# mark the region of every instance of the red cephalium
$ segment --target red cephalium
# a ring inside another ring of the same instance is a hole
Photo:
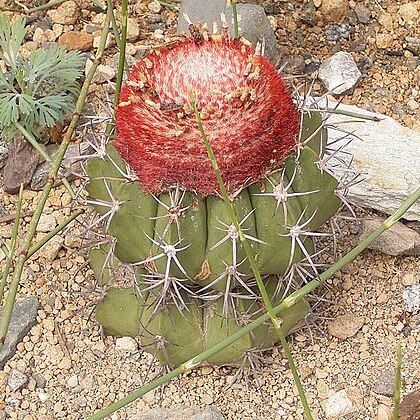
[[[130,75],[129,80],[123,88],[117,112],[117,129],[116,148],[135,172],[146,190],[157,193],[174,184],[185,189],[198,192],[204,196],[218,192],[218,184],[207,155],[203,140],[200,135],[192,107],[191,93],[194,91],[206,134],[214,151],[225,183],[230,194],[258,180],[275,167],[281,164],[295,146],[299,129],[299,115],[280,76],[268,60],[255,52],[253,48],[239,40],[229,42],[219,39],[202,40],[198,45],[192,40],[184,40],[171,45],[152,50],[141,59]]]

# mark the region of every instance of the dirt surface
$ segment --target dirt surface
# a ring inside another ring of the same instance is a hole
[[[0,402],[0,418],[37,419],[80,419],[111,403],[159,374],[161,370],[136,343],[131,351],[116,346],[116,339],[109,337],[103,338],[92,316],[93,306],[102,296],[87,265],[86,251],[77,236],[84,230],[82,224],[76,224],[67,232],[57,256],[44,248],[26,265],[19,296],[36,294],[41,304],[36,324],[18,347],[18,351],[0,374],[0,395],[6,395]],[[396,344],[401,341],[403,352],[403,395],[417,388],[420,376],[420,317],[405,312],[402,304],[403,278],[410,273],[419,284],[419,257],[391,257],[367,250],[328,282],[328,287],[317,293],[314,321],[290,338],[291,350],[302,377],[309,404],[316,418],[325,418],[325,404],[331,394],[344,390],[353,402],[353,412],[346,419],[374,419],[379,411],[392,406],[392,398],[380,394],[386,386],[381,379],[394,372]],[[418,101],[420,74],[418,55],[420,47],[420,28],[402,19],[398,11],[401,5],[408,2],[374,1],[357,2],[371,12],[364,24],[355,14],[353,2],[347,15],[349,37],[328,41],[325,34],[334,34],[334,26],[324,20],[312,2],[268,2],[262,2],[276,31],[283,56],[292,58],[288,74],[310,74],[322,60],[340,49],[351,52],[364,71],[363,80],[353,93],[344,97],[344,101],[388,114],[407,126],[419,128],[419,112],[414,102]],[[162,389],[152,392],[114,415],[113,419],[128,418],[148,408],[184,404],[202,407],[215,404],[228,419],[303,419],[297,391],[282,350],[276,347],[265,354],[257,372],[235,378],[237,371],[231,368],[201,367],[173,381]],[[175,33],[176,11],[166,7],[154,13],[148,7],[148,1],[136,1],[131,7],[131,16],[139,24],[137,40],[130,43],[128,50],[133,57],[142,53],[147,45],[165,42],[164,35]],[[28,19],[32,29],[25,47],[29,50],[47,41],[33,41],[35,27],[41,27],[43,31],[91,30],[103,17],[97,10],[81,0],[77,22],[53,27],[46,12],[36,13]],[[343,340],[331,336],[328,325],[343,313],[363,318],[363,325],[354,336]],[[45,211],[58,223],[70,214],[72,204],[69,194],[61,186],[53,191]],[[111,81],[92,85],[88,102],[98,115],[107,115],[107,109],[98,105],[114,89]],[[343,228],[338,245],[339,254],[343,254],[355,244],[356,223],[347,223]],[[5,384],[13,368],[25,374],[30,380],[22,389],[14,392]],[[23,211],[31,211],[39,196],[38,192],[26,191]],[[9,213],[14,213],[16,197],[2,193],[4,207]],[[0,236],[7,241],[10,237],[12,222],[0,224]],[[111,67],[117,51],[110,47],[103,64]],[[21,238],[30,219],[26,217],[22,227]],[[75,187],[82,186],[82,181],[75,181]],[[322,87],[316,83],[315,89],[321,91]]]

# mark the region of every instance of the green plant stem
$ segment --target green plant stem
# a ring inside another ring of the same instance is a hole
[[[309,420],[313,419],[307,399],[295,364],[288,345],[281,327],[281,321],[277,317],[266,289],[248,241],[245,236],[238,220],[236,216],[234,208],[229,196],[220,171],[215,155],[205,132],[194,95],[193,94],[192,100],[196,121],[198,125],[200,133],[205,145],[209,159],[215,172],[221,193],[231,222],[235,227],[254,276],[266,310],[268,313],[277,336],[285,351],[286,356],[303,406],[306,418]]]
[[[328,107],[323,111],[331,114],[335,114],[347,116],[365,120],[377,122],[380,122],[381,120],[380,118],[376,116],[368,115],[356,112],[349,111],[343,110],[337,107],[333,108]]]
[[[10,247],[7,256],[6,261],[5,268],[3,272],[0,287],[0,304],[2,301],[6,284],[9,274],[16,245],[20,221],[23,197],[23,184],[21,184],[18,199],[16,205],[16,212],[11,236]]]
[[[239,31],[238,18],[237,5],[237,1],[235,0],[231,0],[232,11],[233,21],[233,29],[234,37],[235,39],[239,38]]]
[[[33,245],[32,245],[27,254],[27,260],[31,257],[39,250],[50,240],[67,226],[75,219],[80,215],[84,213],[84,209],[79,209],[66,219],[62,222],[55,228],[43,237]],[[4,276],[4,272],[0,272],[0,276]]]
[[[244,336],[252,331],[270,319],[269,313],[265,313],[255,320],[243,327],[235,333],[221,341],[211,348],[201,353],[165,375],[151,382],[147,385],[134,391],[122,399],[101,410],[89,418],[91,420],[100,420],[132,402],[149,392],[179,375],[188,371],[198,366],[209,358],[222,351]],[[392,227],[402,216],[420,197],[420,187],[413,194],[408,197],[395,213],[383,222],[381,226],[374,231],[365,239],[353,249],[316,278],[284,299],[281,303],[273,309],[276,314],[292,306],[297,302],[310,293],[337,272],[341,270],[345,265],[352,261],[384,232]]]
[[[25,261],[26,261],[28,252],[31,246],[35,232],[50,192],[54,185],[62,161],[75,131],[87,97],[90,84],[105,49],[106,42],[110,21],[112,9],[108,8],[100,41],[94,62],[87,75],[79,95],[71,121],[56,155],[55,159],[52,163],[49,173],[48,180],[41,194],[26,234],[20,254],[16,261],[14,273],[10,286],[7,300],[3,310],[3,315],[0,324],[0,351],[2,349],[12,313]]]
[[[395,386],[394,384],[393,409],[393,420],[398,420],[399,416],[399,411],[401,392],[401,378],[402,356],[402,349],[400,341],[397,346],[396,357],[397,358],[396,363]]]
[[[52,159],[46,151],[37,141],[33,135],[29,132],[19,123],[15,122],[14,124],[16,127],[23,135],[27,140],[35,149],[47,163],[52,164]],[[72,187],[67,179],[63,176],[62,182],[73,199],[77,197],[76,196]]]
[[[124,71],[125,64],[126,46],[127,32],[128,10],[128,0],[122,0],[121,7],[121,30],[120,41],[119,50],[120,48],[119,57],[118,70],[117,74],[115,91],[114,98],[114,105],[116,106],[119,101],[122,83]]]

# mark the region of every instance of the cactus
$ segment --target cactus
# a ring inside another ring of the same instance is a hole
[[[280,302],[291,288],[318,274],[314,235],[336,213],[341,203],[337,194],[338,181],[326,169],[326,134],[321,113],[298,111],[281,78],[273,66],[244,40],[230,40],[225,36],[194,33],[193,40],[184,40],[150,51],[140,60],[123,88],[116,114],[116,138],[99,147],[97,155],[86,163],[89,200],[99,215],[96,224],[104,228],[108,242],[90,250],[91,266],[106,292],[105,298],[96,307],[96,317],[108,335],[139,336],[144,349],[155,355],[163,364],[178,365],[215,344],[261,314],[263,306],[237,232],[228,215],[193,112],[192,89],[203,125],[212,147],[242,230],[250,244],[253,256],[274,304]],[[276,337],[271,326],[265,324],[208,362],[216,364],[238,364],[247,350],[267,348],[275,344]],[[303,300],[281,312],[283,332],[288,333],[310,314],[309,302]]]

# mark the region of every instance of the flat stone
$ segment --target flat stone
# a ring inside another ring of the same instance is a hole
[[[21,183],[25,186],[29,185],[39,161],[39,156],[37,152],[26,140],[22,135],[16,135],[10,148],[4,169],[4,191],[12,195],[18,193]]]
[[[0,369],[3,369],[5,364],[14,354],[16,350],[16,346],[36,323],[36,318],[39,305],[38,299],[34,296],[30,296],[25,298],[16,300],[7,334],[6,336],[3,348],[0,354]]]
[[[415,420],[420,419],[420,388],[410,393],[405,396],[402,401],[399,408],[399,420]]]
[[[362,75],[350,53],[340,51],[327,58],[320,66],[318,76],[326,88],[335,95],[338,95],[351,90],[357,85]]]
[[[351,141],[345,148],[346,154],[340,154],[340,158],[350,164],[354,171],[361,174],[359,182],[349,186],[347,198],[352,202],[362,207],[372,208],[389,215],[393,213],[402,203],[405,199],[417,189],[420,184],[420,160],[417,153],[412,152],[419,149],[420,139],[420,132],[415,131],[401,125],[393,119],[382,114],[373,113],[355,106],[341,104],[337,107],[338,111],[352,113],[352,115],[332,114],[328,120],[328,124],[335,125],[354,135],[349,138],[343,135],[341,130],[328,129],[328,140],[332,149],[336,150]],[[420,221],[420,202],[416,202],[403,216],[406,220],[415,220]],[[337,167],[332,169],[338,178],[346,177],[347,172]],[[368,120],[355,117],[355,115],[363,115],[376,120]],[[337,104],[329,100],[329,107],[334,108]]]
[[[70,144],[67,150],[61,166],[66,177],[70,181],[76,178],[77,176],[82,174],[81,162],[85,159],[82,157],[92,152],[93,150],[89,143],[85,142],[78,144]],[[47,182],[50,165],[48,162],[44,162],[37,166],[36,170],[32,177],[31,184],[31,190],[41,190]],[[57,145],[49,145],[47,148],[49,153],[53,160],[54,160],[56,153],[58,149]]]
[[[12,369],[9,376],[7,384],[12,391],[13,392],[15,392],[22,388],[28,383],[28,376],[15,369]]]
[[[374,390],[375,393],[382,395],[391,397],[394,393],[395,374],[393,371],[389,370],[384,370],[386,371],[381,372],[377,379],[375,383]]]
[[[414,230],[409,228],[400,222],[396,222],[389,230],[387,230],[372,243],[369,247],[370,249],[382,252],[388,255],[396,256],[409,255],[420,255],[420,234]],[[379,228],[385,219],[380,217],[374,217],[376,218],[365,219],[361,220],[361,226],[358,238],[359,242],[363,241],[366,238],[376,229]]]
[[[239,34],[247,39],[255,46],[258,42],[264,45],[264,55],[274,63],[278,61],[279,56],[276,37],[264,10],[261,6],[250,4],[237,4],[238,20],[238,26]],[[187,21],[183,17],[184,12],[188,15],[192,22],[208,23],[211,30],[213,22],[217,22],[219,30],[221,30],[221,24],[220,13],[225,12],[230,33],[233,37],[233,22],[232,7],[226,7],[226,0],[188,0],[183,2],[179,15],[178,32],[189,34],[188,25]]]
[[[54,23],[65,25],[71,25],[76,23],[78,16],[78,6],[76,2],[72,0],[68,0],[70,1],[66,1],[56,8],[52,9],[47,12],[48,16],[51,17]]]
[[[404,306],[407,312],[414,313],[416,313],[420,311],[420,284],[416,284],[405,288],[403,292],[403,298]]]
[[[68,50],[74,50],[87,51],[93,48],[93,36],[87,32],[81,31],[69,31],[62,34],[58,40],[58,44],[62,45]]]
[[[339,339],[342,340],[352,337],[361,329],[365,322],[364,317],[355,316],[351,314],[344,314],[346,315],[341,315],[336,318],[328,323],[328,330],[330,334]]]

